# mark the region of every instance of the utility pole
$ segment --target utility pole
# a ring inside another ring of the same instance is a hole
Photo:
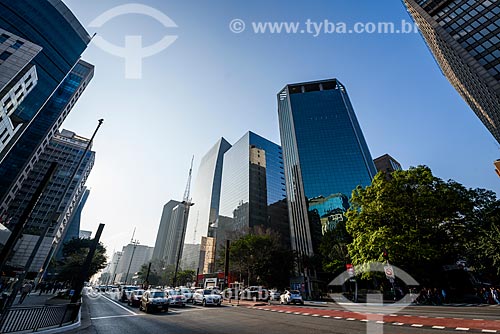
[[[90,246],[89,252],[83,265],[81,271],[80,278],[74,283],[73,288],[73,294],[71,299],[71,303],[76,303],[80,299],[82,288],[83,290],[85,280],[88,278],[90,269],[94,255],[104,228],[104,224],[99,224],[99,226],[95,237],[92,242]]]
[[[125,284],[127,284],[131,266],[135,252],[137,246],[140,242],[137,240],[133,240],[132,238],[131,243],[133,246],[133,248],[129,264],[125,279]],[[134,230],[134,235],[135,233],[135,228]]]
[[[173,287],[175,288],[177,285],[177,278],[180,261],[182,253],[187,223],[189,212],[190,207],[195,204],[191,202],[190,195],[190,187],[192,175],[192,171],[194,159],[194,155],[191,161],[190,170],[189,170],[187,183],[182,202],[184,211],[183,212],[182,231],[177,255],[176,264],[173,281]]]

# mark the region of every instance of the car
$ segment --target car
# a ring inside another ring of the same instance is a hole
[[[170,290],[166,290],[167,296],[169,299],[169,304],[172,306],[179,306],[184,307],[186,306],[186,302],[187,300],[183,293],[179,290],[175,290],[171,289]]]
[[[128,302],[128,300],[132,291],[135,290],[139,289],[140,288],[136,286],[126,285],[125,285],[120,287],[120,291],[121,291],[119,300],[122,302]]]
[[[240,299],[245,300],[259,300],[268,301],[269,299],[269,294],[268,290],[260,286],[251,286],[247,288],[240,292]]]
[[[197,289],[193,295],[193,304],[197,304],[199,303],[203,305],[203,306],[212,305],[221,306],[222,300],[222,298],[220,294],[216,293],[216,291],[211,289]]]
[[[155,311],[160,311],[164,310],[168,312],[169,301],[167,296],[165,292],[161,290],[149,290],[144,292],[141,298],[141,301],[139,305],[139,309],[144,311],[148,313]]]
[[[182,287],[179,289],[181,293],[185,296],[186,300],[186,302],[192,302],[193,296],[193,291],[191,289],[183,287]]]
[[[142,296],[144,292],[144,290],[142,289],[137,289],[139,290],[134,290],[132,291],[128,300],[128,305],[134,307],[139,305],[141,301]]]
[[[278,290],[275,289],[269,290],[269,300],[275,301],[279,301],[282,294],[283,293]]]
[[[304,304],[301,293],[297,290],[285,290],[285,291],[280,297],[280,304],[288,304],[292,303],[294,304],[298,303],[302,305]]]

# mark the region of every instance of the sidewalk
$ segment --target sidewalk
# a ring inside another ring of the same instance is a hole
[[[12,305],[13,308],[18,307],[39,306],[48,305],[52,305],[65,304],[69,302],[68,300],[55,298],[56,294],[48,293],[41,294],[40,296],[38,292],[32,292],[25,298],[22,304],[19,304],[21,294],[19,293],[16,297]]]

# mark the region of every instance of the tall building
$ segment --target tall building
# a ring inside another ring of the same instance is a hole
[[[188,215],[188,209],[185,204],[174,200],[171,200],[164,206],[155,244],[153,255],[153,259],[159,259],[164,260],[166,265],[175,265],[180,251],[184,241],[183,231],[185,233],[186,216]]]
[[[402,170],[402,167],[400,163],[391,156],[389,154],[385,154],[375,159],[374,158],[374,162],[377,172],[383,172],[389,175],[390,174],[395,171]]]
[[[283,150],[284,166],[290,224],[292,249],[303,255],[313,255],[318,245],[317,239],[321,237],[321,231],[327,228],[331,221],[339,220],[338,213],[346,210],[347,200],[357,186],[368,186],[376,173],[372,158],[345,88],[337,79],[318,81],[288,85],[278,93],[278,111],[281,140]]]
[[[176,206],[180,204],[180,201],[171,200],[164,205],[157,234],[154,250],[152,257],[154,259],[164,259],[165,255],[165,246],[168,233],[169,235],[170,224],[172,216],[172,211]]]
[[[0,28],[0,158],[5,155],[4,150],[20,129],[22,125],[14,114],[17,108],[34,88],[38,82],[35,64],[30,63],[34,57],[41,51],[41,47],[30,42],[5,30]]]
[[[2,210],[6,208],[5,203],[11,200],[15,196],[15,192],[22,184],[21,180],[32,167],[37,158],[37,153],[41,153],[60,126],[59,120],[61,115],[66,115],[82,92],[88,80],[82,83],[80,79],[75,83],[68,79],[68,75],[76,75],[87,77],[83,74],[82,63],[78,60],[92,38],[61,0],[32,1],[28,0],[0,1],[0,28],[43,48],[30,62],[36,66],[37,82],[31,93],[26,96],[10,117],[21,125],[2,151],[4,156],[0,158],[0,203],[4,204]]]
[[[216,241],[214,254],[218,254],[220,249],[225,245],[226,240],[234,240],[255,230],[272,230],[281,236],[283,245],[289,245],[289,227],[282,151],[280,146],[252,132],[248,132],[224,154],[219,215],[215,231]],[[205,265],[204,272],[210,269]]]
[[[196,204],[190,210],[185,236],[184,247],[182,253],[182,268],[197,271],[200,267],[200,273],[204,265],[200,260],[205,258],[206,248],[211,249],[211,238],[213,238],[211,225],[213,226],[216,222],[219,211],[221,185],[223,161],[224,153],[232,146],[222,137],[203,157],[200,162],[197,177],[195,181],[192,201]]]
[[[134,283],[132,278],[136,272],[138,272],[143,264],[147,264],[152,258],[153,251],[153,247],[132,243],[123,247],[121,254],[118,261],[114,275],[114,282],[129,283]]]
[[[74,67],[43,108],[46,116],[40,117],[36,117],[30,126],[39,130],[47,128],[47,132],[31,131],[26,131],[11,151],[0,167],[0,191],[5,190],[4,197],[0,201],[0,216],[5,222],[10,219],[8,208],[12,200],[16,197],[18,192],[24,185],[25,181],[47,147],[51,140],[57,133],[63,122],[93,77],[94,70],[94,66],[85,62],[80,60]],[[45,133],[42,142],[34,152],[29,153],[31,147],[37,142],[36,138],[40,133]],[[29,155],[29,160],[23,163],[21,158],[25,153]],[[9,173],[20,168],[20,172],[15,176]],[[9,179],[8,175],[13,176],[13,179]],[[10,186],[4,188],[1,184]],[[11,166],[4,168],[1,166]],[[8,174],[1,174],[4,172]]]
[[[64,130],[56,135],[49,143],[24,184],[19,191],[15,200],[11,202],[7,211],[9,215],[9,226],[19,223],[20,214],[24,211],[51,164],[54,161],[58,163],[58,168],[55,175],[49,183],[46,190],[41,196],[30,215],[30,218],[23,231],[23,236],[16,244],[11,261],[11,265],[23,268],[47,225],[49,228],[29,270],[38,272],[51,257],[64,235],[67,226],[85,190],[85,183],[92,169],[95,157],[95,152],[89,150],[85,155],[73,180],[71,177],[90,140],[81,137],[70,131]],[[68,183],[69,187],[65,197],[63,191]]]
[[[495,171],[500,178],[500,159],[498,159],[494,162],[495,170]]]
[[[500,144],[500,2],[496,0],[404,0],[407,9],[419,27],[426,42],[445,76],[469,105],[493,136]]]

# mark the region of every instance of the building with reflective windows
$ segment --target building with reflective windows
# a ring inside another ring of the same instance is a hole
[[[204,260],[207,252],[212,250],[213,227],[216,222],[219,211],[222,171],[224,154],[231,146],[224,138],[220,138],[217,142],[201,159],[194,185],[192,200],[194,204],[190,209],[182,254],[181,266],[183,269],[200,270],[205,266]]]
[[[152,256],[153,259],[164,259],[166,255],[165,254],[165,246],[170,227],[170,223],[172,218],[172,211],[176,206],[180,204],[180,201],[171,200],[164,205],[161,217],[156,239],[154,249]]]
[[[4,150],[22,126],[15,114],[16,109],[24,100],[29,93],[33,90],[37,83],[36,66],[30,62],[41,51],[41,47],[30,42],[5,30],[0,28],[0,158],[6,154]]]
[[[278,111],[286,184],[292,249],[303,255],[313,255],[319,243],[322,233],[336,224],[348,207],[348,200],[356,186],[367,187],[376,173],[372,158],[345,88],[337,79],[326,80],[288,85],[278,93]]]
[[[31,93],[26,96],[11,116],[18,124],[22,124],[2,152],[8,152],[0,159],[0,201],[3,205],[2,210],[6,208],[5,203],[10,201],[22,184],[21,180],[33,166],[33,158],[39,150],[43,150],[59,128],[60,124],[54,127],[64,113],[69,111],[83,90],[86,83],[79,80],[76,84],[68,80],[68,75],[87,76],[82,72],[87,71],[79,61],[81,55],[91,40],[90,36],[76,18],[61,0],[32,1],[28,0],[0,1],[0,28],[39,46],[43,49],[32,59],[31,63],[36,66],[37,82]],[[70,91],[76,87],[77,91]]]
[[[404,0],[407,9],[419,27],[421,32],[443,73],[500,144],[500,0]]]
[[[288,212],[286,204],[286,193],[282,151],[280,146],[252,132],[248,132],[224,154],[219,215],[215,230],[216,242],[215,254],[219,253],[216,249],[221,249],[227,240],[235,240],[250,232],[260,230],[264,231],[269,229],[280,234],[283,244],[289,247],[289,233]]]
[[[11,260],[11,264],[16,267],[24,267],[28,260],[39,238],[44,238],[30,267],[30,271],[37,272],[48,263],[50,259],[55,253],[66,232],[66,228],[78,207],[80,201],[86,190],[85,183],[93,167],[96,153],[90,150],[83,155],[89,142],[89,139],[81,137],[70,131],[64,130],[53,137],[41,155],[23,186],[19,191],[15,200],[11,202],[8,208],[9,216],[9,226],[19,223],[19,219],[53,161],[58,163],[57,171],[31,213],[30,218],[23,230],[23,236],[14,247],[14,253]],[[76,168],[78,168],[74,178],[70,178]],[[63,193],[68,183],[69,185],[67,192]],[[83,156],[81,166],[77,165]],[[48,225],[47,234],[43,233]]]

